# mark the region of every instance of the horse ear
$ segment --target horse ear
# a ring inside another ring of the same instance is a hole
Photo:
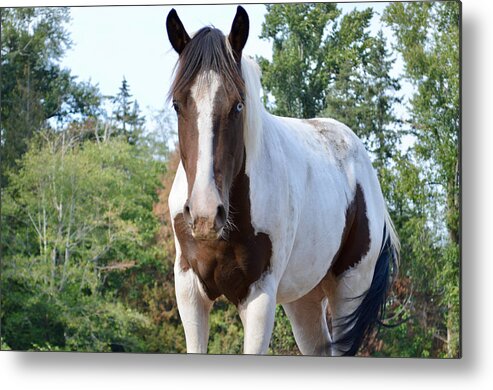
[[[249,32],[249,20],[248,15],[244,8],[238,5],[236,15],[232,24],[231,30],[228,39],[233,50],[234,57],[237,62],[241,62],[241,57],[242,51],[245,45],[248,38]]]
[[[168,36],[171,44],[177,53],[180,54],[191,39],[187,33],[174,8],[169,13],[167,19],[166,24]]]

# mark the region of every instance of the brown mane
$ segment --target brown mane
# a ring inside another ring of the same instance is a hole
[[[234,59],[231,48],[228,41],[220,30],[210,27],[204,27],[197,32],[181,53],[177,65],[176,75],[167,99],[172,99],[174,95],[180,91],[186,91],[191,85],[199,73],[211,71],[215,72],[221,75],[224,81],[224,86],[227,90],[232,92],[239,100],[241,97],[241,93],[244,89],[244,82],[241,75],[240,65]]]

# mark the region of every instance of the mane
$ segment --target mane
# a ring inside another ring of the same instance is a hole
[[[262,138],[263,129],[262,116],[266,111],[260,99],[261,86],[260,79],[260,70],[258,64],[251,58],[246,56],[242,56],[241,65],[242,76],[245,83],[245,116],[244,141],[247,154],[247,159],[255,159],[261,149],[262,143]]]
[[[204,27],[197,32],[186,46],[180,56],[177,65],[176,75],[167,98],[171,99],[174,94],[189,87],[199,73],[210,74],[211,71],[220,74],[224,81],[225,87],[234,93],[240,98],[240,91],[244,88],[244,83],[233,55],[229,42],[221,31],[212,27]]]

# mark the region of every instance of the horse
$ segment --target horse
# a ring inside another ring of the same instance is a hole
[[[176,250],[174,269],[176,301],[185,333],[187,353],[207,353],[210,311],[216,298],[224,295],[237,309],[244,329],[243,354],[267,354],[274,326],[276,306],[281,304],[289,320],[301,354],[334,356],[355,355],[371,330],[381,320],[393,273],[398,265],[399,244],[374,168],[362,142],[347,126],[333,119],[298,119],[270,115],[260,101],[260,71],[255,61],[242,54],[249,34],[249,18],[244,8],[238,6],[229,34],[212,27],[204,27],[190,37],[174,9],[167,15],[166,26],[169,40],[178,57],[169,96],[177,115],[180,160],[168,200]]]

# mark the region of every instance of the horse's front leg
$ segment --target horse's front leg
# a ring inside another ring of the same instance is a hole
[[[209,332],[209,315],[213,302],[207,296],[197,276],[190,267],[188,270],[182,270],[178,259],[175,264],[175,287],[178,309],[185,333],[187,353],[207,353],[207,348]]]
[[[244,330],[244,354],[266,354],[268,349],[273,329],[276,304],[276,286],[271,277],[267,277],[251,286],[249,293],[245,299],[238,307]]]

